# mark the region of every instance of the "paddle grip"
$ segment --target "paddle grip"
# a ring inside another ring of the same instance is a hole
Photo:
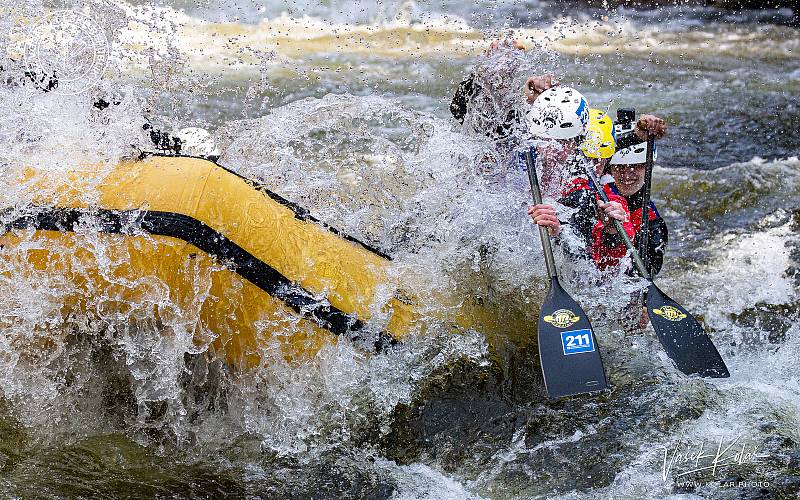
[[[557,269],[555,263],[550,236],[547,228],[539,225],[539,229],[548,276],[552,279],[558,280]],[[535,165],[530,149],[524,152],[528,175],[535,204],[542,204],[542,198],[540,188],[536,174]]]

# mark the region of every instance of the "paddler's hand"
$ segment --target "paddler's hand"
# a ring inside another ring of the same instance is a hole
[[[644,114],[646,115],[641,115],[636,125],[635,131],[636,135],[642,140],[646,142],[648,134],[652,134],[657,139],[661,139],[666,135],[667,129],[666,123],[663,119],[653,115]]]
[[[520,42],[514,39],[503,39],[501,40],[496,40],[492,42],[486,52],[486,56],[490,56],[501,48],[511,48],[525,51],[525,46]]]
[[[528,208],[528,213],[536,224],[547,228],[551,236],[557,236],[560,232],[561,225],[554,208],[550,205],[544,204],[537,204]]]
[[[598,207],[601,211],[601,220],[605,231],[611,234],[616,234],[617,230],[613,221],[615,219],[621,222],[625,221],[627,217],[626,211],[620,203],[613,201],[609,201],[608,203],[604,203],[601,199],[597,201]]]
[[[536,75],[529,78],[525,83],[523,91],[528,103],[532,104],[541,93],[548,89],[559,85],[559,82],[556,77],[550,74],[544,75]]]

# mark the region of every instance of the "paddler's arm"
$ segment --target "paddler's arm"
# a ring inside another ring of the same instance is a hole
[[[29,80],[35,87],[44,92],[49,92],[58,88],[58,80],[55,71],[49,72],[39,70],[35,70],[24,66],[22,62],[18,61],[13,58],[8,58],[0,63],[0,85],[7,87],[25,86]]]
[[[458,86],[449,107],[451,113],[458,122],[463,124],[470,107],[475,101],[477,96],[486,90],[476,82],[476,74],[473,72],[464,80]],[[517,114],[513,108],[499,112],[505,114],[502,123],[497,123],[489,130],[475,130],[479,133],[484,133],[491,138],[496,139],[505,137],[509,135],[518,119]],[[551,75],[529,77],[524,87],[524,94],[530,103],[538,94],[557,83]],[[494,40],[484,55],[488,58],[501,49],[510,49],[525,50],[524,45],[515,39]],[[491,71],[492,66],[483,66]]]
[[[599,218],[603,231],[608,234],[616,234],[617,230],[612,218],[624,223],[630,218],[626,207],[618,201],[610,201],[606,203],[598,199],[597,204],[599,214]]]
[[[656,215],[655,219],[649,219],[649,227],[650,233],[648,253],[646,261],[649,265],[648,271],[654,276],[659,273],[662,267],[666,247],[668,239],[668,230],[665,222],[660,216]],[[663,138],[667,132],[667,126],[665,120],[654,115],[645,114],[640,116],[635,129],[636,136],[642,141],[646,141],[648,134],[652,134],[657,139]]]
[[[148,120],[141,128],[148,133],[150,140],[159,152],[164,152],[170,154],[180,154],[182,147],[182,141],[177,137],[172,136],[171,134],[154,128]]]
[[[598,218],[596,202],[594,193],[588,190],[586,184],[581,184],[580,187],[569,192],[559,200],[559,203],[573,210],[573,211],[565,225],[570,226],[576,235],[580,235],[584,242],[587,248],[591,247],[593,231],[598,224]]]
[[[458,122],[463,124],[464,118],[468,111],[469,102],[480,89],[474,83],[474,73],[469,75],[466,79],[459,84],[450,105],[450,112]]]
[[[476,95],[480,93],[482,89],[479,85],[475,84],[475,73],[473,72],[464,80],[459,84],[450,105],[450,110],[455,119],[462,123],[468,111],[469,105]],[[485,53],[486,58],[494,53],[501,47],[512,47],[521,50],[525,50],[524,46],[516,40],[494,40]]]

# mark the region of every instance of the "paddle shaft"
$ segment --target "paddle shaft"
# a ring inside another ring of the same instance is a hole
[[[626,247],[631,251],[634,263],[641,275],[649,280],[653,280],[640,256],[638,251],[635,247],[622,226],[621,222],[616,219],[612,219],[618,235],[622,238]],[[608,203],[609,199],[592,169],[593,167],[585,162],[585,170],[588,177],[603,202]]]
[[[539,226],[540,233],[547,271],[550,278],[550,286],[541,305],[537,331],[538,348],[545,389],[550,397],[558,397],[602,391],[607,389],[607,382],[596,339],[588,316],[579,305],[562,287],[559,281],[554,259],[551,240],[547,227]],[[531,189],[534,200],[537,205],[542,203],[541,191],[536,173],[533,151],[529,149],[524,152]]]
[[[648,133],[646,154],[645,175],[643,187],[644,190],[642,202],[642,220],[640,230],[639,252],[643,258],[646,268],[649,269],[648,249],[649,245],[649,208],[651,197],[651,190],[655,145],[655,139],[654,135]]]
[[[549,277],[554,280],[558,279],[557,269],[555,264],[550,236],[547,228],[539,225],[539,230],[542,243],[546,266]],[[524,152],[527,167],[528,175],[535,205],[542,204],[542,198],[535,167],[535,163],[529,149]]]

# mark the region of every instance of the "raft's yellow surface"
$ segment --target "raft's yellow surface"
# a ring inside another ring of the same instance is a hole
[[[345,240],[315,222],[298,218],[292,208],[273,199],[261,188],[214,163],[193,157],[154,157],[120,162],[110,171],[89,167],[56,174],[28,168],[21,182],[37,207],[96,210],[162,212],[191,217],[216,231],[316,297],[325,296],[332,306],[365,323],[379,310],[387,333],[399,340],[413,328],[417,318],[410,301],[394,297],[381,299],[381,287],[387,286],[389,260],[352,241]],[[208,345],[234,366],[249,367],[259,364],[265,347],[276,341],[288,358],[311,356],[326,342],[335,341],[335,335],[312,319],[300,316],[280,300],[193,245],[181,239],[134,230],[133,233],[93,232],[91,239],[81,232],[38,229],[13,229],[0,237],[5,268],[35,279],[37,272],[63,276],[73,285],[62,307],[69,309],[114,308],[123,315],[132,303],[139,307],[151,297],[168,294],[170,301],[152,303],[152,315],[168,324],[178,317],[200,318],[194,327],[196,344]],[[88,302],[89,297],[103,297],[102,302]],[[102,252],[86,247],[90,240]]]

